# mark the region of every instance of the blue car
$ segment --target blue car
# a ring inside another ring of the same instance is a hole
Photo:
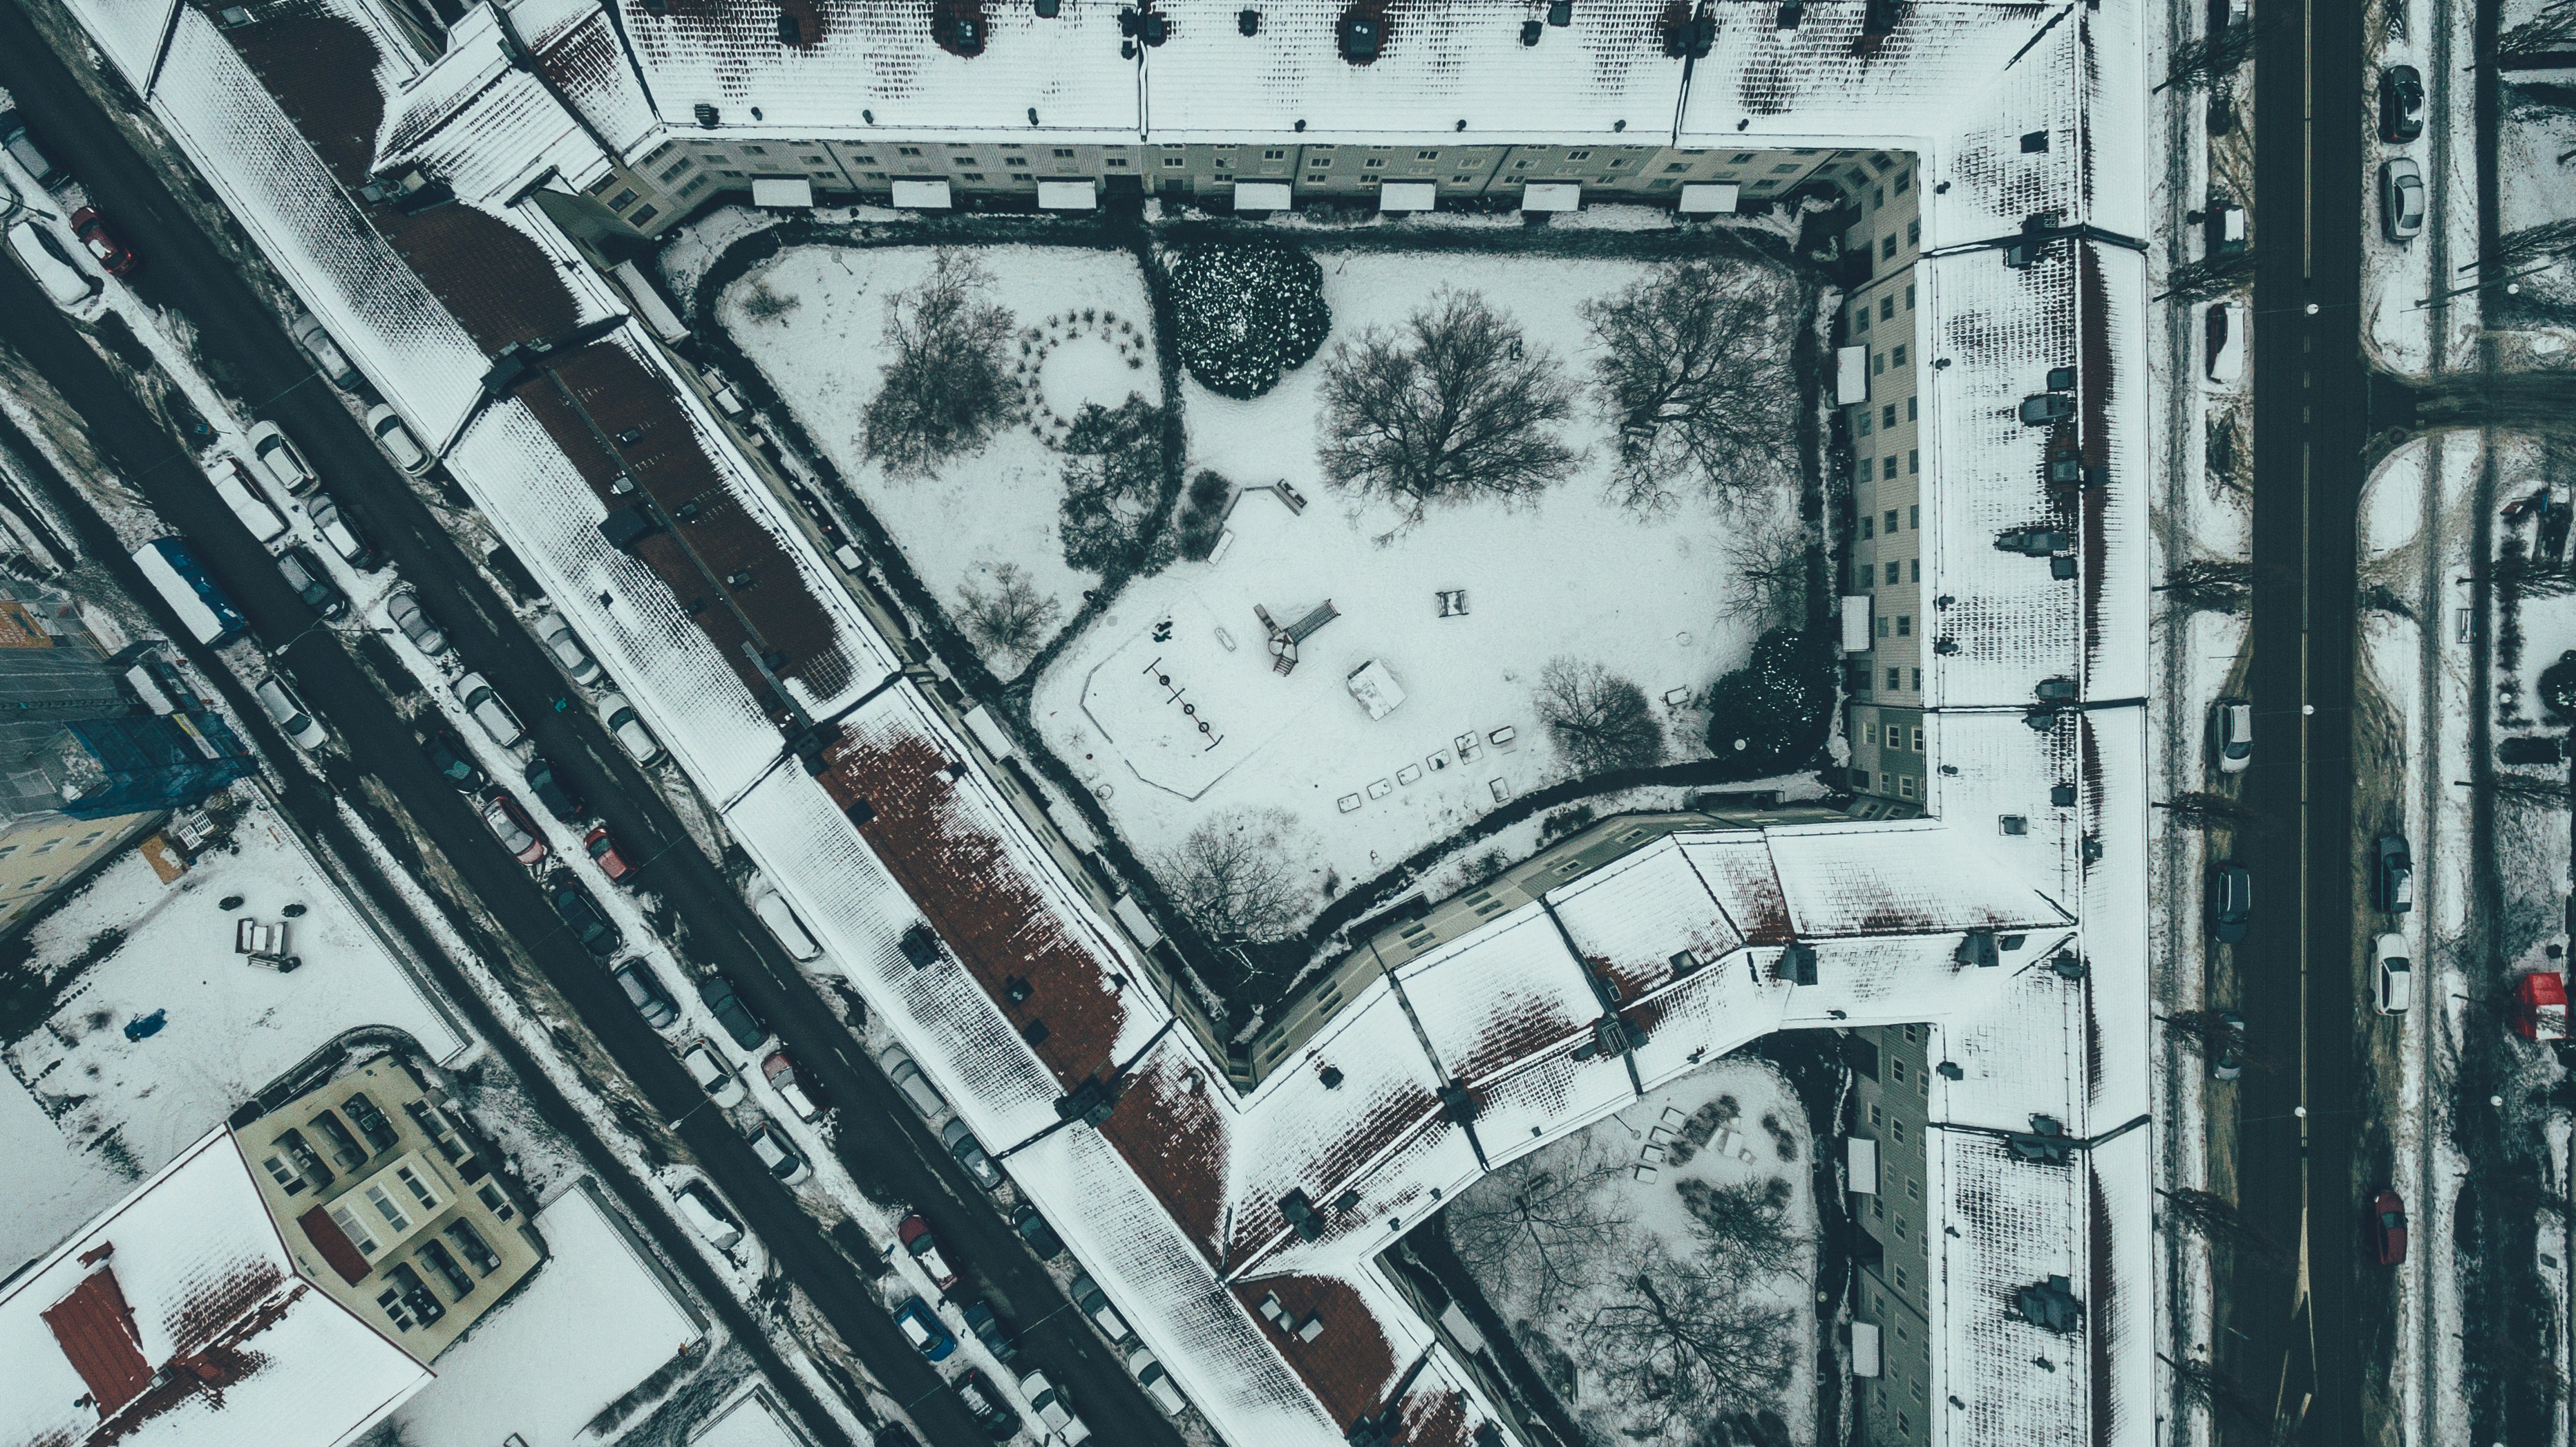
[[[919,1296],[906,1299],[894,1312],[895,1322],[907,1340],[927,1359],[935,1362],[945,1359],[955,1348],[956,1340]]]

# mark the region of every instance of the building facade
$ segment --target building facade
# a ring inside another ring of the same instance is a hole
[[[1921,584],[1923,572],[1919,368],[1925,365],[1916,331],[1920,229],[1916,157],[1878,153],[1855,166],[1847,194],[1860,215],[1844,237],[1852,272],[1843,318],[1844,344],[1865,356],[1866,395],[1843,408],[1853,457],[1850,484],[1856,519],[1844,592],[1871,598],[1871,646],[1847,659],[1851,787],[1882,802],[1885,812],[1916,813],[1926,808],[1922,649],[1928,627]]]
[[[1931,1202],[1926,1201],[1932,1025],[1904,1024],[1865,1028],[1850,1035],[1856,1090],[1854,1140],[1870,1143],[1875,1160],[1875,1181],[1855,1181],[1852,1208],[1859,1282],[1854,1298],[1854,1323],[1874,1329],[1879,1343],[1879,1375],[1857,1383],[1858,1443],[1871,1447],[1928,1442],[1930,1435],[1928,1403],[1932,1373],[1929,1291]]]

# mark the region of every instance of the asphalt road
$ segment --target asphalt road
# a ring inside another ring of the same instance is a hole
[[[135,279],[146,298],[187,315],[220,379],[293,437],[337,499],[393,562],[465,659],[503,695],[547,757],[647,871],[645,883],[675,913],[689,959],[719,968],[840,1107],[834,1144],[853,1175],[882,1199],[907,1200],[926,1217],[959,1268],[1024,1335],[1020,1368],[1043,1368],[1102,1435],[1176,1447],[1180,1437],[846,1030],[815,988],[758,923],[732,882],[690,842],[677,817],[584,708],[552,709],[569,685],[507,606],[294,347],[265,306],[13,5],[0,5],[0,83],[13,91],[54,159],[68,168],[147,261]],[[666,1044],[633,1013],[612,981],[576,949],[529,880],[413,749],[409,727],[329,632],[315,628],[259,546],[179,452],[179,447],[14,269],[0,298],[0,327],[67,393],[98,439],[237,601],[264,642],[293,639],[281,661],[359,769],[380,779],[540,965],[654,1107],[677,1127],[723,1190],[868,1367],[937,1441],[964,1446],[984,1439],[893,1328],[875,1293],[713,1111],[689,1113],[700,1097]]]
[[[2237,856],[2252,872],[2256,905],[2250,939],[2233,947],[2250,1050],[2278,1068],[2249,1070],[2237,1090],[2241,1212],[2264,1235],[2305,1252],[2295,1273],[2239,1253],[2233,1280],[2222,1284],[2218,1360],[2267,1421],[2220,1414],[2229,1443],[2274,1443],[2276,1429],[2297,1429],[2290,1441],[2333,1447],[2371,1440],[2360,1411],[2363,1340],[2386,1335],[2365,1318],[2385,1311],[2385,1293],[2364,1291],[2366,1260],[2353,1158],[2359,1100],[2352,1043],[2358,979],[2352,756],[2358,500],[2367,392],[2360,336],[2361,248],[2374,242],[2364,212],[2364,15],[2361,7],[2262,0],[2256,74],[2253,585],[2251,690],[2258,742],[2244,797],[2257,827],[2239,832]]]

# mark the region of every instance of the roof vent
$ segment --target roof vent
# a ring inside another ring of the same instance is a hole
[[[2050,961],[2050,970],[2060,978],[2070,982],[2081,981],[2089,972],[2085,962],[2071,950],[2063,950]]]
[[[1563,28],[1571,24],[1572,0],[1551,0],[1546,17],[1547,23],[1551,26]]]
[[[1319,1073],[1320,1081],[1326,1089],[1339,1089],[1345,1078],[1344,1073],[1337,1067],[1328,1065],[1323,1067]]]
[[[1372,11],[1363,11],[1355,6],[1341,17],[1336,28],[1338,49],[1343,59],[1355,65],[1369,64],[1378,57],[1383,42],[1384,22],[1381,15]]]
[[[1944,1060],[1935,1067],[1936,1073],[1951,1081],[1959,1081],[1964,1079],[1964,1070],[1954,1062]]]
[[[2070,1290],[2069,1278],[2053,1274],[2040,1284],[2021,1287],[2014,1292],[2011,1303],[2014,1310],[2022,1319],[2053,1333],[2069,1336],[2081,1326],[2082,1307]]]
[[[2031,1128],[2028,1133],[2006,1133],[2005,1140],[2007,1148],[2015,1158],[2034,1162],[2064,1164],[2070,1160],[2074,1142],[2065,1135],[2063,1124],[2053,1117],[2041,1114],[2030,1116]]]
[[[720,124],[720,111],[713,104],[701,102],[694,105],[694,115],[697,123],[701,128],[714,129]]]
[[[1237,19],[1239,32],[1242,36],[1249,37],[1257,36],[1261,27],[1262,17],[1260,10],[1249,8],[1245,8],[1238,13]]]
[[[642,503],[626,505],[612,511],[597,525],[601,535],[613,547],[630,552],[641,539],[657,531],[658,526]]]
[[[931,22],[934,44],[964,59],[981,54],[986,44],[986,23],[979,8],[959,0],[942,0],[933,6]]]
[[[1675,6],[1676,13],[1668,12],[1664,27],[1664,53],[1671,58],[1705,58],[1713,47],[1716,23],[1703,4],[1697,15]]]
[[[1283,1217],[1302,1239],[1312,1241],[1319,1239],[1323,1232],[1324,1222],[1313,1209],[1309,1197],[1301,1187],[1290,1191],[1280,1198],[1278,1205]]]
[[[915,921],[900,938],[900,948],[915,969],[925,968],[938,962],[940,958],[940,945],[936,933],[926,922]]]
[[[1803,5],[1800,0],[1786,0],[1780,5],[1775,18],[1775,29],[1784,30],[1793,30],[1799,28],[1803,18]],[[1740,123],[1738,129],[1745,128]]]
[[[801,23],[794,14],[782,13],[778,18],[776,30],[778,39],[781,44],[792,46],[801,45],[803,40]]]
[[[1779,964],[1779,977],[1799,986],[1814,986],[1818,981],[1817,954],[1812,945],[1804,942],[1791,942],[1784,951]]]
[[[876,812],[870,802],[863,797],[855,800],[846,807],[845,814],[854,827],[864,827],[876,818]]]
[[[1524,22],[1520,35],[1521,43],[1525,46],[1534,46],[1538,44],[1543,35],[1544,27],[1542,22],[1536,19],[1531,19]]]
[[[1042,19],[1056,19],[1060,14],[1061,0],[1034,0],[1033,10],[1036,17]]]
[[[1060,1118],[1068,1121],[1079,1120],[1096,1127],[1106,1122],[1114,1112],[1118,1096],[1117,1088],[1095,1076],[1084,1079],[1081,1085],[1055,1103],[1055,1109]]]
[[[1981,927],[1968,930],[1953,955],[1954,963],[1978,967],[1995,967],[2000,963],[1996,935],[1992,928]]]
[[[1043,1020],[1034,1020],[1023,1026],[1020,1032],[1025,1042],[1033,1048],[1041,1044],[1050,1036],[1050,1030]]]
[[[2071,807],[2078,802],[2078,791],[2074,784],[2058,784],[2051,787],[2051,805],[2057,807]]]
[[[2024,153],[2044,153],[2049,150],[2050,138],[2047,130],[2043,129],[2023,134],[2020,138],[2020,150]]]
[[[1452,1122],[1463,1125],[1472,1123],[1481,1113],[1481,1101],[1461,1082],[1453,1081],[1440,1087],[1439,1094],[1445,1116]]]
[[[1165,15],[1150,10],[1139,13],[1139,37],[1147,47],[1160,47],[1169,37],[1169,20]]]
[[[1899,0],[1868,0],[1864,13],[1862,33],[1865,37],[1886,35],[1892,33],[1898,19]]]

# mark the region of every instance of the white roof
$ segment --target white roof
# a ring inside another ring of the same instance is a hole
[[[228,1133],[217,1128],[0,1291],[0,1440],[16,1443],[115,1441],[140,1447],[332,1447],[358,1435],[430,1380],[430,1373],[374,1328],[297,1274],[250,1171]]]
[[[771,178],[765,177],[752,180],[752,203],[756,208],[811,209],[815,204],[812,183],[804,178]]]
[[[1285,211],[1293,208],[1292,188],[1288,182],[1272,181],[1236,181],[1232,190],[1232,203],[1236,211]]]
[[[1437,183],[1430,181],[1396,181],[1383,184],[1379,190],[1379,211],[1386,212],[1426,211],[1435,209],[1437,198]]]

